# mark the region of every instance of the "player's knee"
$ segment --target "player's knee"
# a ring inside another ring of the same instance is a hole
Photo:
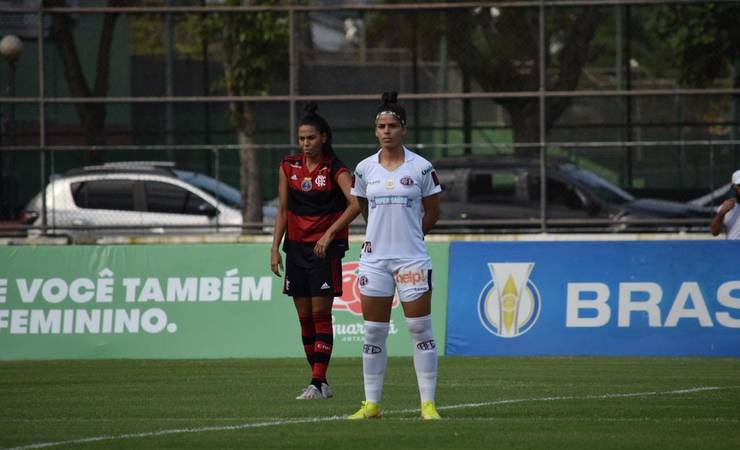
[[[420,317],[407,317],[406,320],[408,330],[413,340],[417,342],[432,339],[433,335],[431,314]]]
[[[365,341],[370,343],[374,343],[376,344],[385,342],[389,332],[389,324],[384,322],[377,322],[365,321],[364,326],[365,337]]]

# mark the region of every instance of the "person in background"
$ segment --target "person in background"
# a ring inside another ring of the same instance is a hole
[[[327,399],[334,396],[326,377],[333,348],[332,308],[334,296],[342,296],[342,259],[348,247],[348,224],[360,213],[357,201],[351,194],[351,176],[347,168],[335,155],[332,148],[332,134],[328,122],[318,114],[316,103],[309,103],[305,109],[305,115],[299,123],[298,136],[301,154],[284,156],[279,169],[279,204],[274,228],[271,255],[271,272],[280,277],[283,264],[279,248],[284,236],[283,250],[286,255],[284,286],[283,293],[292,297],[299,319],[304,351],[311,369],[311,382],[296,399],[303,400]]]
[[[353,181],[352,194],[357,197],[362,212],[367,222],[366,238],[362,248],[358,276],[364,322],[363,367],[365,400],[357,412],[349,416],[351,420],[377,418],[382,416],[380,404],[387,361],[386,341],[388,337],[392,303],[396,291],[401,302],[414,349],[413,357],[421,401],[421,418],[426,419],[440,419],[435,404],[438,360],[432,325],[431,307],[432,291],[432,263],[424,241],[424,237],[438,220],[441,188],[433,167],[429,162],[403,145],[403,139],[407,131],[406,112],[397,102],[397,93],[383,93],[382,102],[375,115],[375,134],[380,144],[380,150],[357,165]]]
[[[721,204],[714,218],[710,224],[710,231],[713,236],[717,236],[724,230],[726,234],[726,239],[735,240],[740,239],[740,208],[738,205],[740,202],[740,170],[736,170],[732,175],[731,180],[731,189],[735,196],[726,200]]]

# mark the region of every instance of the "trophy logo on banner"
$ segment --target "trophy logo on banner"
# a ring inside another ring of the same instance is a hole
[[[536,287],[529,278],[535,263],[487,263],[492,278],[481,291],[478,301],[478,313],[481,324],[491,333],[502,338],[514,338],[527,332],[537,321],[541,307],[541,301],[539,293]]]

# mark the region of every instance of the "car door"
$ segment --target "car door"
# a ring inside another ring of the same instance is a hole
[[[526,170],[507,168],[488,168],[471,170],[466,181],[466,206],[468,218],[475,219],[533,219],[539,217],[539,203],[532,198],[528,188]]]
[[[548,178],[547,183],[547,215],[548,219],[581,219],[593,217],[598,213],[598,210],[591,207],[585,194],[577,187],[562,180],[554,178]]]
[[[127,227],[140,225],[141,215],[136,204],[135,193],[135,181],[130,179],[105,178],[103,179],[88,179],[70,183],[70,189],[74,207],[55,211],[55,227],[94,231],[113,230],[124,233]]]
[[[587,225],[587,221],[581,219],[601,219],[608,218],[608,212],[594,195],[582,186],[575,183],[561,172],[554,168],[549,169],[547,179],[547,200],[546,215],[548,220],[570,226]],[[540,182],[539,173],[530,177],[530,190],[533,201],[539,205],[540,201]]]
[[[142,224],[154,232],[176,231],[181,232],[201,232],[210,230],[215,224],[219,211],[216,206],[191,190],[177,184],[160,180],[141,180],[145,206],[142,215]]]

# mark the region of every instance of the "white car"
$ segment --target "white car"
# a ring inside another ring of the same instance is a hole
[[[166,167],[133,163],[129,165],[119,163],[72,170],[63,176],[53,179],[46,188],[46,226],[50,234],[78,235],[87,233],[104,234],[196,233],[222,231],[241,232],[242,221],[241,212],[232,205],[228,205],[221,194],[227,188],[234,189],[202,174],[174,170]],[[32,226],[41,227],[43,222],[42,194],[38,193],[27,206],[25,211],[36,216]],[[197,176],[201,180],[209,180],[215,191],[211,192],[184,180]]]

